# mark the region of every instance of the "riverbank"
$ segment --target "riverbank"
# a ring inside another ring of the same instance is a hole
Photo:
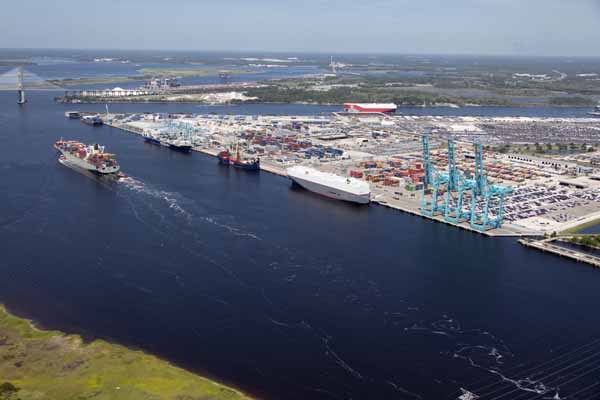
[[[220,400],[251,399],[240,392],[172,365],[154,356],[100,340],[85,343],[80,336],[38,329],[30,321],[16,317],[0,306],[0,398],[27,400],[44,398],[53,399],[81,398],[108,399],[125,398],[130,400],[141,399],[187,399],[198,398]]]

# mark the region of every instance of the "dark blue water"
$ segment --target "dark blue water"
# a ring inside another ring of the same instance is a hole
[[[0,264],[0,300],[19,315],[30,317],[45,327],[107,339],[149,351],[181,365],[269,399],[454,399],[462,387],[477,391],[485,399],[524,399],[551,398],[558,389],[562,398],[590,398],[600,392],[592,386],[598,377],[600,325],[598,320],[600,272],[592,268],[521,247],[512,239],[490,239],[377,206],[361,207],[327,201],[292,187],[286,179],[265,173],[251,174],[218,166],[214,159],[200,154],[184,155],[143,143],[139,137],[106,127],[94,128],[64,118],[65,106],[52,103],[50,94],[30,93],[30,104],[18,109],[13,93],[0,93],[0,240],[3,260]],[[58,164],[52,144],[58,137],[105,144],[116,155],[130,179],[112,184],[90,179]],[[113,111],[180,110],[205,112],[205,108],[189,105],[113,105]],[[299,106],[252,106],[215,109],[244,113],[301,113]],[[530,388],[542,384],[555,388],[542,395]],[[533,384],[502,380],[501,375],[514,380],[531,377]],[[579,391],[586,396],[567,397]]]

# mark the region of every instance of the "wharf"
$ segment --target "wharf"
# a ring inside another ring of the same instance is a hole
[[[531,236],[531,232],[521,232],[514,230],[503,228],[485,231],[481,231],[474,229],[466,222],[456,224],[446,221],[441,215],[427,216],[420,213],[418,201],[409,199],[397,200],[390,198],[385,193],[375,194],[371,202],[383,206],[411,214],[419,217],[446,224],[475,233],[490,237],[512,237]],[[261,160],[261,171],[268,172],[283,177],[287,177],[286,169],[264,160]],[[116,123],[109,119],[105,120],[106,125],[136,134],[141,135],[142,131],[126,124],[122,124]],[[218,150],[201,147],[195,147],[191,150],[216,157],[218,153]]]
[[[430,216],[424,215],[420,212],[418,202],[414,201],[396,201],[388,199],[383,199],[377,196],[370,202],[383,206],[411,214],[416,216],[462,229],[475,233],[490,237],[517,237],[530,235],[530,233],[518,232],[503,228],[484,231],[480,231],[472,228],[468,222],[454,223],[446,221],[442,215],[438,215]]]
[[[523,246],[534,248],[542,251],[551,253],[577,261],[587,263],[596,267],[600,267],[600,257],[598,257],[575,250],[555,245],[552,242],[561,238],[550,238],[548,239],[539,240],[527,239],[520,239],[519,241]]]
[[[273,164],[266,161],[261,160],[261,171],[265,171],[280,176],[287,177],[287,173],[285,169],[277,166]],[[108,126],[139,135],[143,134],[141,130],[126,124],[121,124],[113,122],[109,120],[104,120],[104,124]],[[201,147],[193,147],[192,150],[198,152],[209,155],[215,157],[218,155],[218,150]]]

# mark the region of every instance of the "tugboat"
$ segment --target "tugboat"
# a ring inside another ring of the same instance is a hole
[[[252,171],[256,171],[260,170],[260,158],[244,159],[241,158],[239,149],[239,145],[237,145],[236,154],[234,158],[228,150],[221,151],[218,155],[219,163],[224,165],[231,166],[242,169]]]

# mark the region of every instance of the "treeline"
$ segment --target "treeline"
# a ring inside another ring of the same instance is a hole
[[[593,106],[595,103],[595,101],[589,98],[582,97],[578,96],[574,96],[572,97],[554,97],[549,99],[548,102],[550,105],[559,106],[574,106],[572,107],[581,106]]]
[[[257,102],[293,103],[338,104],[349,102],[360,102],[369,103],[373,102],[384,103],[389,102],[405,106],[429,106],[439,104],[454,104],[462,106],[467,104],[489,106],[507,106],[512,104],[509,100],[498,98],[467,98],[450,96],[414,91],[387,90],[378,88],[350,88],[346,87],[338,88],[332,88],[327,91],[319,91],[272,85],[272,86],[248,89],[245,95],[258,98]]]
[[[580,245],[589,247],[600,248],[600,236],[598,235],[590,235],[588,236],[578,236],[574,237],[570,240],[571,242],[572,243]]]

